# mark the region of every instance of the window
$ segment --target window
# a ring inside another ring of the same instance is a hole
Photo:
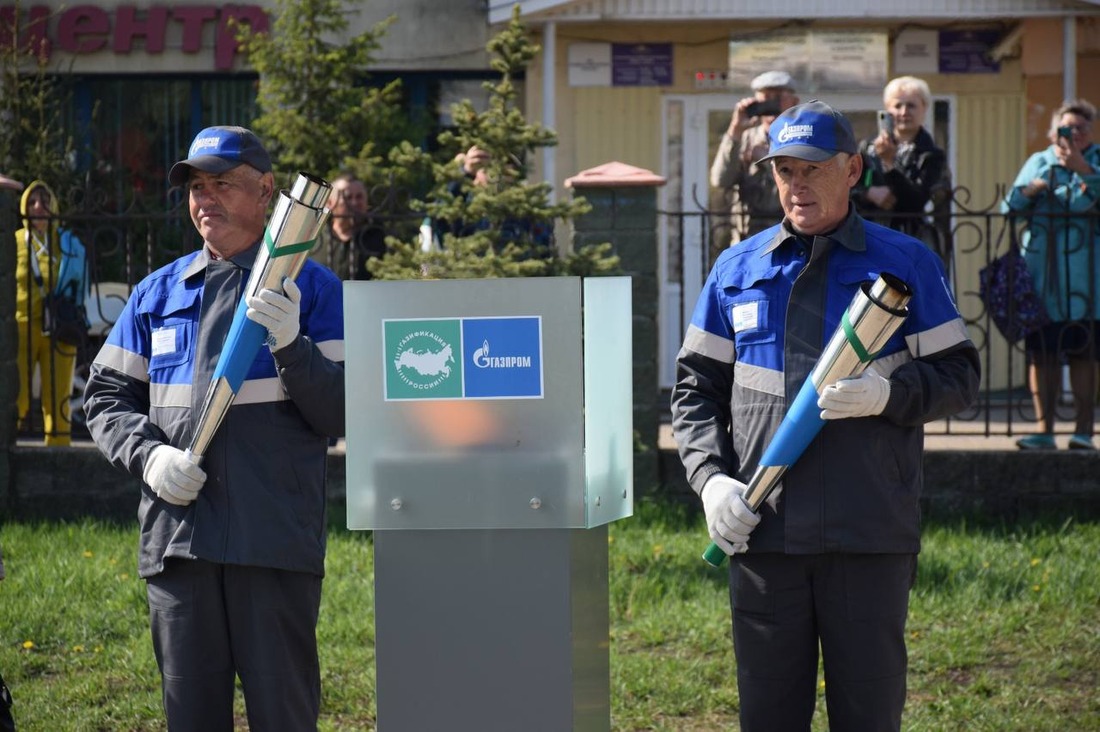
[[[102,197],[100,203],[104,211],[123,211],[139,203],[146,210],[157,210],[171,204],[167,196],[167,175],[171,165],[184,156],[193,137],[203,127],[218,124],[251,125],[256,113],[256,82],[254,77],[214,78],[107,77],[78,77],[71,82],[71,120],[78,172],[90,175]]]

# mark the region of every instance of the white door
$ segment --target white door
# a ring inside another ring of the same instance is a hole
[[[730,241],[726,192],[709,188],[709,169],[722,135],[728,129],[732,107],[740,97],[732,93],[665,96],[662,107],[663,169],[668,183],[660,189],[659,268],[659,385],[669,389],[675,380],[675,360],[697,299],[714,258]],[[858,140],[873,136],[877,128],[876,111],[882,107],[881,96],[829,94],[822,99],[849,116]],[[953,164],[951,98],[936,98],[925,123]]]

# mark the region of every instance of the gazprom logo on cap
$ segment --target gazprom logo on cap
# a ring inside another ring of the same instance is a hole
[[[222,138],[217,136],[197,137],[193,142],[189,152],[189,158],[201,153],[204,149],[209,148],[218,149]]]
[[[812,124],[789,124],[784,124],[783,128],[776,137],[778,143],[785,144],[793,140],[805,138],[812,138],[814,134],[814,128]]]

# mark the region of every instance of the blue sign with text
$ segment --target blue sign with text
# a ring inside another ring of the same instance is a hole
[[[630,44],[620,43],[612,43],[612,86],[666,86],[673,84],[673,56],[671,43]]]
[[[464,398],[543,398],[543,381],[541,335],[541,319],[537,317],[502,317],[498,318],[462,318]]]
[[[1002,37],[1001,31],[993,30],[939,31],[939,70],[940,74],[963,73],[998,73],[1001,65],[990,58],[990,52]]]

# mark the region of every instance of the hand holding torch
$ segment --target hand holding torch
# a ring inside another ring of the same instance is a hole
[[[872,283],[864,283],[843,314],[840,323],[780,424],[775,435],[767,447],[742,497],[749,508],[756,512],[775,488],[786,471],[802,454],[824,425],[817,403],[821,391],[839,380],[861,374],[903,322],[908,314],[907,305],[913,293],[905,283],[893,275],[883,273]],[[726,558],[725,552],[712,542],[703,554],[703,559],[713,566],[719,567]]]
[[[324,205],[331,190],[330,184],[323,179],[300,172],[291,191],[280,190],[278,201],[265,229],[263,241],[219,357],[187,455],[192,462],[199,463],[242,384],[250,367],[267,336],[266,329],[246,316],[248,298],[265,289],[282,290],[284,279],[293,280],[301,270],[329,213]]]

